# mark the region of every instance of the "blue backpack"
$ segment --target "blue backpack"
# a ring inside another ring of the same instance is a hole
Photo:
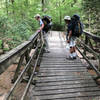
[[[72,36],[73,35],[77,37],[81,36],[83,32],[83,25],[80,20],[80,17],[77,15],[73,15],[72,19],[72,23],[74,27],[73,32]]]

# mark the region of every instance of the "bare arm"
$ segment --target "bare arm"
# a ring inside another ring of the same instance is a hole
[[[39,30],[41,31],[44,27],[44,25],[43,23]]]
[[[69,31],[68,38],[69,41],[72,35],[72,31],[73,30]]]
[[[70,32],[69,30],[68,37],[67,43],[70,43],[70,39],[72,35],[72,29]]]

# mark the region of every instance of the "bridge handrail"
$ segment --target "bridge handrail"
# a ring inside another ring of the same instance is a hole
[[[85,35],[97,42],[100,42],[100,36],[98,36],[86,31],[83,31]]]
[[[92,45],[91,40],[95,41],[94,42],[94,43],[98,43],[96,42],[100,43],[100,37],[93,34],[89,32],[84,31],[84,34],[82,35],[85,35],[85,40],[83,41],[78,38],[79,43],[78,44],[77,46],[76,46],[78,50],[83,57],[88,63],[91,67],[91,69],[92,67],[97,74],[99,78],[100,76],[100,53],[96,51],[95,50]],[[97,58],[99,61],[98,69],[94,64],[93,64],[90,62],[86,54],[88,54],[85,52],[89,52],[93,54],[96,60]],[[81,45],[84,50],[83,53],[79,48]]]
[[[28,41],[26,41],[12,50],[10,51],[6,54],[1,57],[0,58],[0,74],[4,72],[9,66],[10,65],[14,63],[14,60],[15,62],[17,58],[20,58],[15,72],[13,77],[12,81],[14,84],[7,95],[6,94],[5,100],[11,100],[16,93],[15,94],[13,93],[17,90],[16,89],[19,85],[23,79],[24,78],[22,77],[27,75],[29,78],[27,86],[26,85],[25,90],[23,96],[22,95],[21,100],[25,100],[23,99],[25,98],[31,83],[35,73],[37,66],[38,65],[39,67],[40,54],[42,53],[43,45],[44,45],[42,33],[41,32],[39,33],[37,32],[35,33],[30,37]],[[26,63],[22,71],[20,72],[21,66],[22,66],[22,63],[24,60],[25,57]],[[34,48],[35,45],[35,47],[34,52],[30,55],[31,50]],[[34,64],[31,65],[31,64],[33,61],[34,59]],[[33,69],[33,73],[32,71]],[[20,73],[19,75],[19,71]]]
[[[27,51],[27,49],[31,47],[32,46],[34,41],[35,41],[37,36],[38,36],[39,33],[37,32],[31,36],[30,37],[28,41],[26,41],[15,48],[10,51],[6,54],[2,55],[0,58],[0,74],[4,72],[8,67],[9,65],[13,64],[16,59]]]

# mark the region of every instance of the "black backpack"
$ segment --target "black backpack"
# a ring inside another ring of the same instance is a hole
[[[73,34],[72,35],[77,37],[81,36],[81,35],[83,32],[83,25],[80,20],[80,17],[77,15],[73,15],[72,19],[71,19],[73,26]]]
[[[50,27],[49,23],[50,25],[50,20],[48,16],[43,16],[42,20],[44,24],[44,26],[43,31],[48,32],[50,28]]]

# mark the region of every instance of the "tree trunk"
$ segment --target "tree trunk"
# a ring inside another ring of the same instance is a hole
[[[90,10],[89,11],[89,20],[88,18],[89,24],[89,32],[91,32],[91,21]]]
[[[60,25],[62,23],[62,19],[61,10],[60,11]]]
[[[27,8],[29,4],[28,0],[25,1],[25,5]]]
[[[59,19],[61,25],[62,22],[62,15],[61,10],[60,8],[59,15]],[[61,6],[59,1],[59,8]]]
[[[8,16],[8,0],[5,1],[6,5],[6,10]]]
[[[42,0],[42,10],[44,13],[45,4],[45,0]]]
[[[13,12],[12,10],[13,15],[14,13],[14,0],[11,0]]]

